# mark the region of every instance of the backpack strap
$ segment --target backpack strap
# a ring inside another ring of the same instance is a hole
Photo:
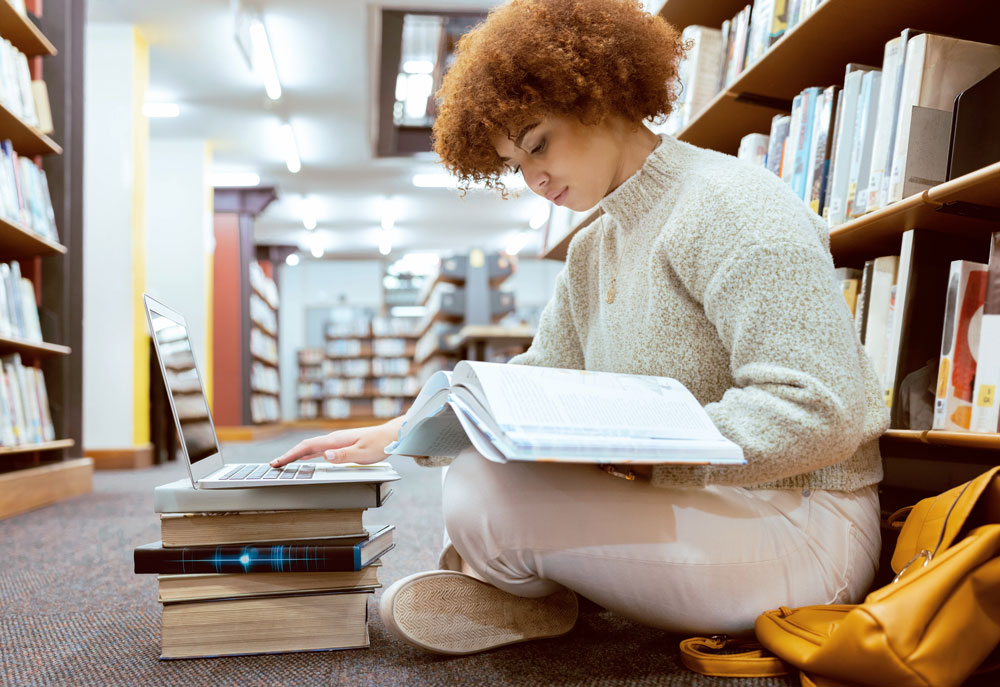
[[[787,675],[790,671],[788,665],[766,650],[758,643],[752,640],[728,638],[724,634],[711,637],[691,637],[680,642],[680,655],[682,663],[690,670],[709,676],[728,677],[769,677]]]

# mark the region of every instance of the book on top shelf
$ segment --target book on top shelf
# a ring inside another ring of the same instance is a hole
[[[992,234],[991,250],[988,267],[986,292],[979,330],[978,354],[976,358],[977,367],[970,430],[976,432],[1000,432],[1000,402],[997,397],[997,393],[1000,388],[1000,231]]]
[[[720,433],[696,398],[680,382],[668,378],[480,362],[460,361],[453,372],[436,372],[426,383],[405,418],[397,440],[385,449],[388,454],[416,456],[455,456],[470,445],[495,462],[517,461],[582,463],[703,464],[744,464],[742,449]]]
[[[1000,66],[1000,45],[969,41],[935,34],[923,33],[909,39],[905,55],[904,70],[896,129],[887,203],[902,199],[904,186],[906,182],[907,150],[914,106],[940,110],[952,111],[955,97],[965,89],[974,84]]]

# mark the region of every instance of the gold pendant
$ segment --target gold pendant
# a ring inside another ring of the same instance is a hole
[[[606,301],[607,304],[611,304],[614,302],[616,294],[616,278],[613,278],[611,285],[607,294]]]

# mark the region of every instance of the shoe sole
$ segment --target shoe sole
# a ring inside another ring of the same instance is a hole
[[[410,576],[391,586],[381,598],[380,615],[388,630],[407,643],[429,652],[452,655],[470,654],[528,640],[555,637],[568,633],[576,622],[578,611],[576,595],[566,588],[543,598],[525,598],[510,594],[463,573],[444,571],[433,571]]]

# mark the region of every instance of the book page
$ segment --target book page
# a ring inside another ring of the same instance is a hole
[[[474,373],[481,385],[486,403],[499,427],[506,432],[538,432],[551,431],[556,434],[711,440],[724,440],[694,396],[675,379],[514,365],[462,362],[456,369],[454,384],[461,384],[465,375]]]

